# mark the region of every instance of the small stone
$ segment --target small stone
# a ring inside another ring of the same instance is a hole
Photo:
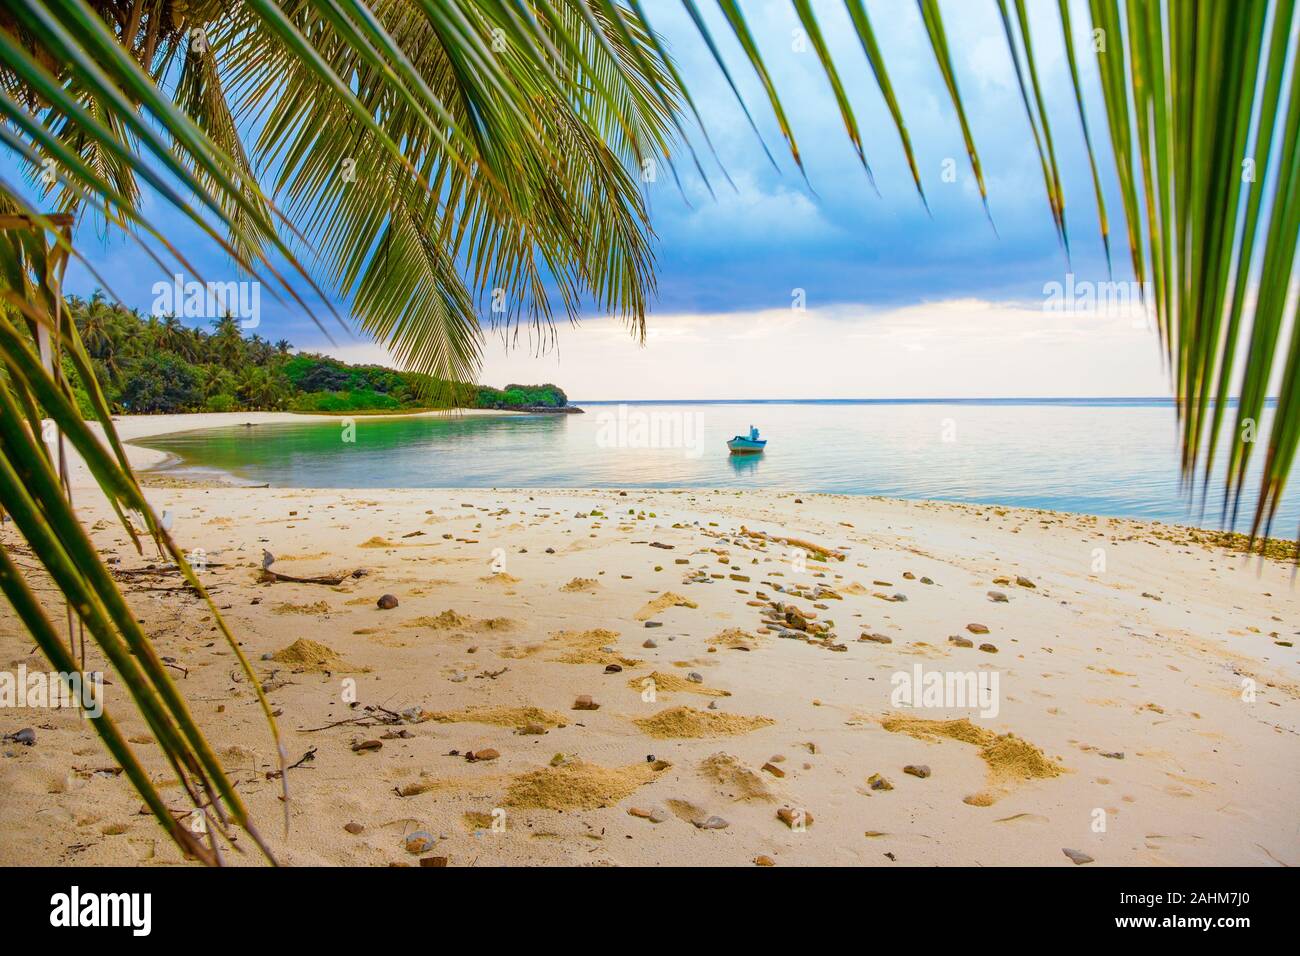
[[[812,814],[805,810],[786,807],[782,807],[776,813],[777,817],[791,829],[803,829],[812,825],[814,821]]]
[[[8,736],[8,739],[15,743],[30,747],[35,745],[36,741],[36,734],[34,728],[28,727],[20,730]]]
[[[416,831],[406,836],[404,843],[406,851],[414,855],[419,855],[432,849],[436,843],[436,838],[431,834],[425,831]]]
[[[667,814],[662,810],[656,807],[648,808],[643,808],[633,807],[628,809],[628,814],[641,819],[645,819],[653,823],[663,823],[667,818]]]
[[[604,672],[608,674],[614,674],[622,671],[622,666],[616,663],[612,663],[605,666]]]
[[[490,748],[486,748],[481,750],[468,752],[465,757],[471,762],[488,761],[498,759],[500,755],[496,749]]]
[[[1000,591],[991,591],[986,592],[989,600],[995,603],[1005,603],[1009,602],[1008,596],[1004,593]]]
[[[868,778],[867,783],[872,790],[883,791],[888,791],[893,789],[893,785],[885,778],[881,774],[877,773]]]
[[[384,594],[378,599],[377,604],[378,608],[386,610],[398,607],[398,599],[393,594]]]
[[[432,857],[425,857],[420,860],[419,865],[423,867],[444,868],[448,866],[449,858],[445,856],[434,856]]]
[[[931,771],[928,765],[908,765],[903,768],[904,773],[912,775],[921,779],[927,778],[931,775]]]
[[[1121,760],[1125,759],[1125,755],[1124,752],[1102,752],[1100,756],[1107,758]]]
[[[986,642],[979,645],[979,650],[988,653],[997,653],[998,651],[997,646]]]
[[[785,772],[780,768],[776,766],[773,763],[769,762],[762,765],[761,770],[769,773],[778,778],[782,778],[786,776]]]
[[[590,695],[580,695],[575,700],[572,709],[576,710],[591,711],[599,709],[599,704],[594,701]]]
[[[345,823],[344,829],[349,833],[355,835],[362,833],[365,829],[364,825],[354,822]]]
[[[1063,852],[1075,865],[1080,865],[1094,862],[1094,858],[1080,851],[1068,848],[1063,848]]]
[[[983,624],[975,623],[966,624],[966,629],[973,634],[989,634],[989,628]]]
[[[361,753],[377,751],[381,749],[383,745],[381,741],[376,739],[354,742],[351,749],[355,753]]]
[[[775,862],[769,857],[765,855],[759,855],[754,860],[754,865],[761,867],[770,867],[775,866]]]
[[[526,724],[519,728],[518,733],[522,735],[543,735],[547,733],[546,727],[539,723],[532,722]]]
[[[933,585],[934,583],[932,579],[926,576],[924,576],[920,579],[920,583],[924,585]]]
[[[658,647],[657,643],[652,639],[646,639],[641,646],[644,648],[652,649]]]
[[[696,683],[703,683],[704,679],[702,675],[697,672],[690,672],[687,676],[687,680]]]
[[[729,822],[717,815],[711,815],[706,818],[693,821],[694,825],[700,829],[720,830],[729,827]]]
[[[954,635],[953,636],[949,636],[948,641],[958,647],[969,648],[973,647],[973,642],[969,639],[962,636]]]
[[[1018,586],[1032,589],[1036,588],[1036,584],[1031,580],[1023,576],[1017,576],[1014,581]]]
[[[892,639],[885,635],[877,633],[868,633],[864,632],[859,636],[859,641],[875,642],[881,644],[892,644]]]
[[[646,621],[643,625],[647,628],[658,628],[663,626],[662,622],[656,621]]]

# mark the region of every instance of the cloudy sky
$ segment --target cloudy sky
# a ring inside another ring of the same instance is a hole
[[[799,50],[798,22],[788,0],[746,0],[743,6],[777,83],[805,160],[810,189],[793,165],[756,81],[711,3],[701,3],[780,169],[769,163],[710,55],[676,0],[646,0],[647,11],[678,61],[736,189],[729,188],[706,151],[700,155],[718,194],[713,200],[686,160],[678,163],[688,202],[666,174],[648,187],[657,244],[658,292],[644,347],[600,314],[560,329],[557,346],[538,356],[523,339],[511,348],[488,336],[482,381],[499,386],[507,381],[554,381],[577,399],[1131,395],[1166,395],[1168,385],[1154,334],[1125,309],[1102,315],[1044,310],[1048,284],[1107,280],[1092,188],[1054,1],[1031,2],[1033,38],[1064,183],[1073,265],[1068,266],[1052,227],[1038,161],[994,0],[942,0],[957,76],[988,182],[990,225],[969,170],[957,122],[913,0],[867,0],[915,148],[932,214],[927,215],[912,184],[897,136],[841,0],[817,0],[814,4],[851,96],[880,194],[874,193],[847,137],[815,53]],[[103,240],[87,228],[81,238],[86,253],[128,303],[147,309],[156,267],[131,244]],[[382,349],[361,337],[329,345],[308,318],[263,296],[261,334],[353,360],[387,360]],[[1113,235],[1124,235],[1119,196],[1113,179],[1086,8],[1079,2],[1073,14],[1090,124],[1102,161]],[[168,212],[175,240],[212,252]],[[87,294],[96,282],[79,267],[69,276],[69,291]],[[1115,279],[1131,280],[1123,248],[1115,250]],[[957,172],[955,182],[944,181],[945,162]],[[800,289],[805,308],[792,308]]]

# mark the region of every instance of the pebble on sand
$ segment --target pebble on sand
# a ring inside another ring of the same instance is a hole
[[[396,608],[399,604],[397,597],[391,594],[384,594],[378,599],[377,604],[378,608],[386,610]]]
[[[867,781],[870,788],[877,791],[888,791],[893,789],[892,783],[880,774],[877,773],[870,776]]]
[[[599,709],[599,704],[595,702],[590,695],[579,695],[575,700],[572,709],[576,710],[593,711]]]
[[[1074,864],[1079,865],[1090,863],[1095,861],[1092,857],[1080,851],[1068,848],[1063,848],[1063,852]]]
[[[931,775],[931,771],[928,765],[908,765],[903,768],[904,773],[923,779],[927,778]]]
[[[806,810],[787,807],[782,807],[776,813],[777,817],[791,829],[803,829],[810,826],[814,823],[813,815]]]
[[[989,634],[989,628],[985,625],[977,623],[970,623],[966,625],[966,629],[973,634]]]

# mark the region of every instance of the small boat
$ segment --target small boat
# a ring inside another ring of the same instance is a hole
[[[758,429],[751,425],[748,435],[737,435],[726,443],[732,455],[753,454],[759,454],[763,452],[766,444],[766,439],[760,439]]]

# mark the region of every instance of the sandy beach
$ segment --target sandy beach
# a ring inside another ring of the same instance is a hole
[[[1032,865],[1300,865],[1300,654],[1294,646],[1300,605],[1287,563],[1236,554],[1177,526],[993,507],[780,492],[447,490],[332,491],[218,487],[148,487],[155,509],[174,514],[173,536],[207,561],[204,579],[268,689],[288,752],[291,829],[285,837],[272,742],[253,695],[200,600],[133,550],[106,506],[84,490],[77,500],[96,544],[119,572],[122,586],[282,863],[388,865],[444,856],[449,864]],[[181,859],[75,711],[10,709],[0,712],[4,734],[32,726],[36,744],[0,746],[0,864],[167,864]],[[181,811],[185,803],[135,713],[110,683],[107,705]],[[45,666],[6,605],[0,612],[0,659],[8,670]],[[993,690],[979,701],[904,694],[933,675]],[[265,548],[282,575],[342,577],[340,585],[258,581]],[[25,569],[33,562],[10,526],[0,533]],[[52,612],[63,612],[45,578],[31,576]],[[149,420],[123,421],[126,439],[150,432]]]

